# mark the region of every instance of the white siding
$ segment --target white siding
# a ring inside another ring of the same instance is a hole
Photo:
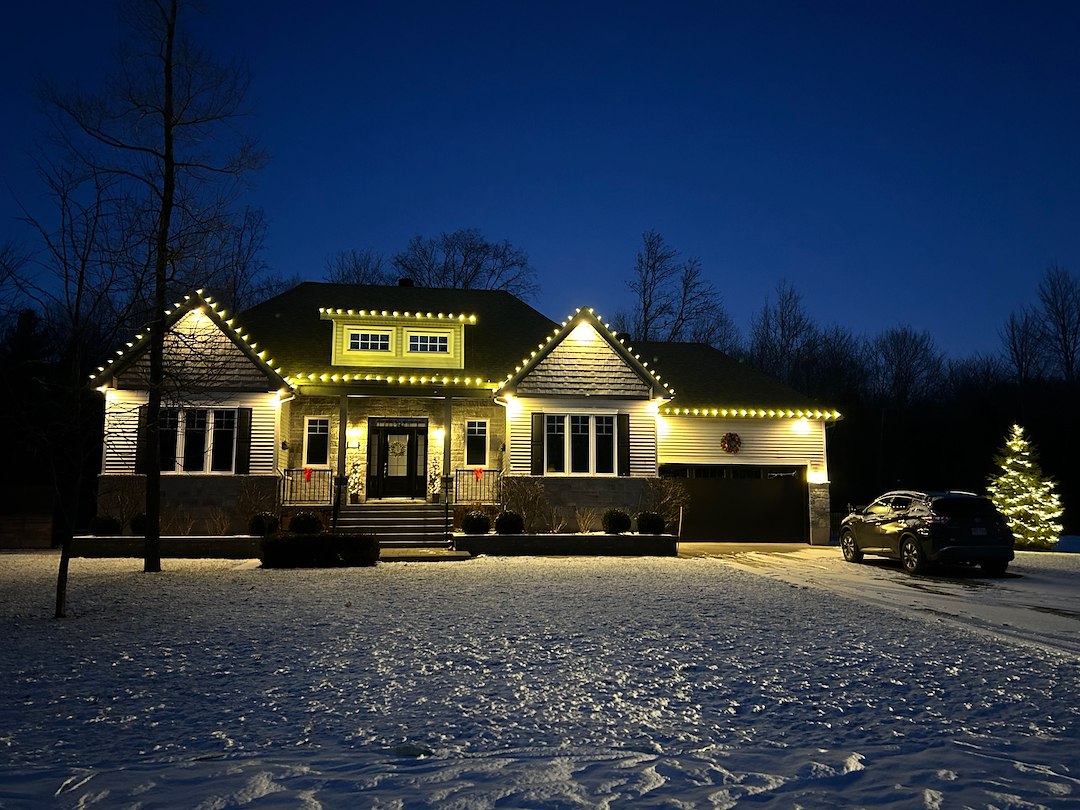
[[[798,464],[826,472],[825,430],[823,421],[784,419],[725,419],[721,418],[662,416],[660,426],[659,463],[706,464],[751,464],[755,465]],[[740,452],[736,454],[725,453],[720,447],[720,437],[729,432],[738,433],[742,440]]]
[[[144,391],[108,390],[106,398],[103,459],[102,470],[104,474],[134,474],[139,407],[146,404],[149,395]],[[252,411],[250,474],[276,474],[277,423],[278,399],[276,394],[238,394],[229,399],[216,399],[205,407],[221,408],[250,407]],[[198,402],[186,402],[184,407],[200,407]]]
[[[580,399],[546,398],[519,398],[514,401],[514,408],[508,415],[509,425],[507,455],[509,462],[508,473],[512,475],[529,475],[531,471],[531,420],[533,412],[573,414],[600,414],[629,413],[630,440],[630,474],[634,477],[655,477],[658,473],[655,404],[647,401],[637,400],[605,400],[602,406],[591,403],[585,404]]]

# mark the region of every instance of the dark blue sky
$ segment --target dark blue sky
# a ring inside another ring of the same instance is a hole
[[[508,239],[529,254],[543,289],[533,305],[554,318],[587,304],[609,317],[631,303],[625,286],[644,230],[657,229],[686,256],[697,256],[741,329],[783,278],[799,289],[814,320],[871,335],[900,323],[928,330],[951,357],[999,350],[998,329],[1012,309],[1034,302],[1039,278],[1051,262],[1080,270],[1080,2],[709,2],[312,3],[224,1],[199,23],[217,54],[245,59],[253,71],[250,127],[273,156],[248,199],[266,210],[271,227],[265,256],[276,274],[320,278],[328,254],[364,247],[392,255],[412,237],[475,226],[492,240]],[[0,44],[0,108],[9,124],[0,131],[0,180],[31,206],[37,190],[22,154],[35,137],[32,76],[93,77],[117,38],[111,4],[39,0],[7,12]],[[16,234],[17,210],[6,191],[0,201],[0,239]]]

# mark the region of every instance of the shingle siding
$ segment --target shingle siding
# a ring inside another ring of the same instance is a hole
[[[629,398],[650,396],[651,389],[612,347],[593,332],[595,339],[588,341],[578,341],[568,338],[552,350],[517,386],[517,395],[572,396],[601,396]]]

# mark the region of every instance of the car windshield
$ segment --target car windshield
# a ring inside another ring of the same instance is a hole
[[[954,519],[991,518],[997,513],[992,501],[986,498],[958,498],[942,497],[934,500],[932,504],[932,512]]]

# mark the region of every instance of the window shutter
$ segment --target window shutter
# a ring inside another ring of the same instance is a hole
[[[620,476],[630,476],[630,417],[628,413],[619,413],[617,416],[617,453],[618,457],[617,474]]]
[[[542,476],[544,472],[544,414],[540,412],[533,412],[531,419],[531,467],[530,471],[532,475]]]
[[[134,470],[136,474],[144,474],[148,472],[150,457],[148,442],[147,415],[148,405],[141,405],[138,409],[136,442],[135,447]]]
[[[250,473],[250,466],[252,421],[252,408],[248,407],[237,408],[237,428],[235,465],[234,472],[238,475],[245,475]]]

